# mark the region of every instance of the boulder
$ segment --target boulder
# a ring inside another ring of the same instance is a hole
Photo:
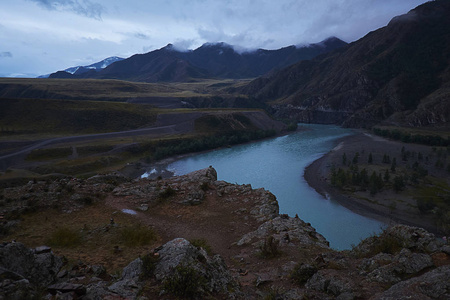
[[[224,261],[218,254],[210,258],[204,249],[195,247],[188,241],[182,238],[177,238],[167,243],[157,250],[160,258],[155,267],[154,274],[155,278],[165,283],[175,279],[180,279],[183,275],[188,273],[195,274],[201,280],[201,285],[199,284],[197,293],[202,294],[222,294],[232,298],[238,290],[238,286],[228,270]]]
[[[397,283],[384,292],[375,296],[373,300],[390,299],[394,299],[398,300],[407,299],[450,299],[450,266],[448,265],[437,268],[418,277],[417,277]]]
[[[368,278],[371,280],[383,283],[395,283],[400,282],[404,278],[408,277],[413,276],[424,270],[433,266],[433,262],[431,257],[427,254],[421,253],[414,253],[404,247],[400,253],[393,258],[391,263],[382,266],[374,270],[368,274]]]
[[[137,258],[125,267],[122,272],[121,277],[119,280],[108,287],[108,291],[121,296],[127,298],[135,299],[138,294],[142,288],[144,284],[140,281],[140,277],[143,271],[143,264],[141,258]],[[91,287],[90,292],[94,291]]]
[[[418,252],[431,253],[439,250],[442,246],[442,242],[439,242],[434,235],[422,228],[408,226],[406,225],[396,225],[387,228],[380,235],[371,237],[364,240],[356,247],[352,251],[353,254],[361,257],[369,257],[381,252],[389,252],[398,251],[404,248],[410,249],[411,251]]]
[[[298,218],[292,218],[283,214],[283,216],[279,216],[260,225],[257,230],[246,234],[236,243],[240,246],[251,243],[258,244],[268,236],[271,235],[278,241],[286,241],[287,237],[289,237],[289,243],[296,244],[317,245],[325,248],[329,248],[329,242],[311,226]]]
[[[58,257],[54,256],[52,252],[45,251],[43,252],[40,250],[45,249],[40,247],[38,251],[35,251],[26,247],[20,243],[5,243],[0,245],[0,267],[9,271],[19,274],[28,280],[34,285],[41,286],[47,286],[55,280],[58,273],[63,264],[62,260]]]
[[[340,274],[334,270],[321,270],[316,273],[309,279],[305,285],[307,289],[315,290],[321,292],[338,296],[342,295],[341,298],[348,298],[352,299],[356,296],[353,295],[357,288],[355,285],[353,278],[344,277]]]

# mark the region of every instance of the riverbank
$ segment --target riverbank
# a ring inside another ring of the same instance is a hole
[[[330,175],[332,166],[345,168],[343,161],[344,152],[349,162],[358,151],[360,162],[359,166],[360,170],[366,167],[383,171],[390,168],[390,165],[383,165],[382,158],[384,154],[389,155],[391,159],[396,159],[399,168],[409,169],[412,162],[403,161],[401,155],[403,146],[411,153],[421,153],[431,159],[424,164],[431,178],[447,178],[445,171],[435,167],[433,163],[433,152],[432,148],[424,145],[408,144],[387,140],[378,136],[374,136],[366,132],[358,131],[356,134],[339,139],[335,148],[305,168],[304,177],[308,184],[323,196],[334,201],[358,214],[378,220],[388,225],[398,223],[422,227],[434,233],[439,233],[434,219],[429,215],[421,214],[417,207],[414,191],[415,187],[407,186],[404,191],[398,193],[387,189],[372,195],[367,191],[361,190],[337,189],[331,185]],[[373,163],[368,164],[369,155],[373,156]]]

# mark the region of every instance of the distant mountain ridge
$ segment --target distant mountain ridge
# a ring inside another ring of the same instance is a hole
[[[369,127],[380,123],[396,125],[401,124],[409,126],[436,126],[449,127],[450,111],[450,0],[434,0],[421,5],[404,15],[393,18],[387,26],[371,32],[359,40],[339,49],[309,61],[302,61],[267,77],[258,78],[245,87],[240,92],[255,98],[260,102],[271,103],[276,116],[303,122],[341,124],[352,127]]]
[[[125,59],[120,57],[114,56],[112,56],[95,63],[85,66],[81,66],[71,67],[59,72],[63,72],[68,73],[74,75],[79,75],[87,72],[94,71],[99,71],[105,68],[111,64],[118,61]],[[37,78],[47,78],[51,76],[51,75],[56,73],[51,73],[53,74],[42,75]]]
[[[348,44],[338,38],[332,37],[318,43],[300,47],[291,46],[275,50],[269,50],[259,49],[254,51],[242,52],[235,51],[234,47],[225,43],[205,44],[195,50],[185,51],[179,51],[170,44],[160,49],[143,54],[137,54],[123,60],[114,63],[99,72],[76,72],[72,74],[68,71],[52,73],[49,78],[84,78],[117,79],[144,82],[171,82],[188,81],[201,78],[226,78],[236,79],[257,77],[273,70],[280,69],[302,60],[307,60],[344,46]]]

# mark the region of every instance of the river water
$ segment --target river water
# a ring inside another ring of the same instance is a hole
[[[352,244],[356,245],[363,239],[374,233],[381,231],[383,224],[377,221],[354,213],[340,205],[331,199],[326,199],[309,186],[303,176],[305,168],[314,161],[336,146],[336,140],[341,137],[352,134],[351,130],[334,126],[301,124],[299,130],[288,135],[262,141],[222,149],[187,157],[170,164],[168,169],[178,175],[183,175],[196,170],[212,166],[217,170],[219,180],[241,184],[251,184],[254,189],[262,187],[272,192],[277,198],[281,213],[293,216],[297,214],[303,220],[309,223],[330,242],[331,247],[338,250],[350,249]]]

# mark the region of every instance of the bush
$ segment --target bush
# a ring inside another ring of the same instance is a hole
[[[141,279],[149,278],[153,276],[154,271],[156,267],[156,265],[159,260],[159,256],[158,256],[153,253],[149,253],[147,254],[141,258],[142,260],[142,264],[143,270],[141,275]]]
[[[80,244],[82,239],[81,234],[77,231],[73,229],[66,227],[62,227],[57,229],[50,235],[50,236],[47,242],[50,246],[55,247],[61,247],[63,248],[68,247],[72,247],[76,246]]]
[[[149,244],[157,239],[157,236],[155,232],[152,228],[145,227],[140,225],[135,225],[131,226],[125,227],[120,231],[119,239],[120,241],[127,246],[132,247],[148,245]]]
[[[163,283],[163,290],[164,290],[178,297],[189,298],[194,298],[202,296],[205,292],[206,286],[206,280],[197,270],[190,266],[179,265],[175,269],[175,273],[171,276],[165,279]]]
[[[268,236],[264,242],[260,247],[261,252],[260,253],[262,257],[267,258],[273,258],[281,255],[281,253],[278,249],[279,241],[275,240],[273,236]]]
[[[304,283],[312,277],[318,270],[317,268],[313,266],[308,264],[298,263],[294,268],[290,275],[290,278],[296,283],[300,285]]]
[[[417,202],[417,206],[421,214],[425,214],[431,211],[432,209],[436,207],[435,203],[432,200],[428,199],[418,199]]]
[[[198,239],[192,239],[188,241],[194,246],[198,248],[202,248],[206,251],[208,255],[211,255],[212,251],[210,245],[207,243],[206,239],[200,238]]]
[[[164,190],[159,193],[158,197],[161,199],[167,199],[175,195],[176,193],[176,192],[173,188],[169,186]]]

